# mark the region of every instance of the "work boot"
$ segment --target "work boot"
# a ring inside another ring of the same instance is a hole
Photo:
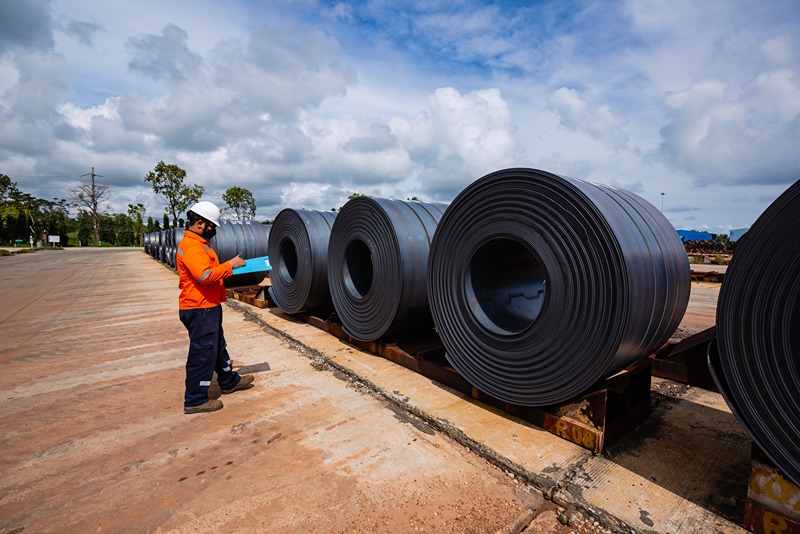
[[[234,392],[252,388],[253,387],[254,375],[243,375],[238,383],[230,389],[226,389],[222,390],[222,394],[229,394]]]
[[[223,405],[222,401],[218,400],[210,400],[204,404],[198,406],[188,407],[184,406],[184,414],[189,414],[206,413],[216,411],[222,409]]]

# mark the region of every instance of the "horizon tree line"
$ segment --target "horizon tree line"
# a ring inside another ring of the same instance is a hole
[[[60,246],[143,246],[144,234],[184,226],[182,214],[203,196],[204,187],[196,184],[186,184],[186,171],[175,165],[159,161],[153,170],[143,178],[166,203],[162,220],[147,215],[143,203],[129,204],[126,213],[112,213],[108,202],[111,193],[109,186],[97,183],[96,178],[103,177],[93,171],[83,176],[91,176],[91,181],[70,190],[70,199],[45,200],[24,192],[5,174],[0,174],[0,246],[26,245],[31,241],[47,245],[47,236],[60,236]],[[252,193],[245,188],[235,186],[226,190],[222,197],[226,205],[224,211],[230,210],[239,220],[251,220],[255,218],[256,204]],[[77,217],[69,216],[69,208],[77,208]]]

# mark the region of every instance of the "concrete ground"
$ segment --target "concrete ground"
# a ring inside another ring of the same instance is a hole
[[[225,307],[225,334],[236,367],[256,375],[256,388],[222,397],[226,408],[210,415],[182,415],[182,387],[187,338],[176,312],[177,277],[138,249],[67,249],[0,258],[0,392],[0,471],[0,534],[27,532],[509,532],[528,524],[526,532],[739,532],[749,467],[749,439],[718,394],[664,380],[653,379],[653,412],[645,422],[600,457],[383,359],[361,351],[275,309],[262,310],[234,301]],[[680,330],[686,335],[712,325],[719,284],[693,284],[692,302]]]

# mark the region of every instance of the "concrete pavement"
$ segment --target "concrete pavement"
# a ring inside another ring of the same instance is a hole
[[[235,301],[226,307],[224,328],[237,364],[256,373],[257,388],[222,398],[227,407],[213,415],[182,416],[180,392],[187,339],[175,310],[177,279],[173,273],[138,250],[51,251],[0,259],[0,287],[5,303],[0,309],[1,373],[0,422],[6,430],[0,443],[5,453],[0,466],[7,475],[0,484],[0,533],[26,526],[35,530],[116,530],[137,525],[140,531],[181,531],[207,527],[219,531],[308,530],[374,532],[493,532],[510,526],[530,508],[538,515],[528,532],[738,532],[749,469],[749,438],[716,393],[653,379],[653,412],[647,421],[601,457],[376,356],[361,351],[275,309],[261,310]],[[693,285],[693,303],[682,330],[701,329],[713,317],[714,285]],[[573,520],[569,527],[555,521],[556,512]],[[538,504],[541,491],[550,501]]]

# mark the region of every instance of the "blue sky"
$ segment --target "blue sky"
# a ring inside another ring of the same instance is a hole
[[[111,190],[111,209],[124,212],[128,203],[143,202],[152,216],[161,217],[164,204],[142,179],[160,160],[186,168],[189,182],[205,186],[207,199],[219,202],[226,188],[236,185],[252,190],[258,203],[258,219],[273,218],[284,206],[326,210],[343,205],[353,191],[378,196],[450,201],[468,184],[487,173],[507,167],[528,166],[630,190],[661,209],[676,228],[722,231],[749,226],[800,174],[800,5],[796,0],[752,1],[741,0],[596,2],[362,1],[177,1],[2,0],[0,8],[0,173],[8,174],[22,190],[44,198],[67,198],[93,166]]]

